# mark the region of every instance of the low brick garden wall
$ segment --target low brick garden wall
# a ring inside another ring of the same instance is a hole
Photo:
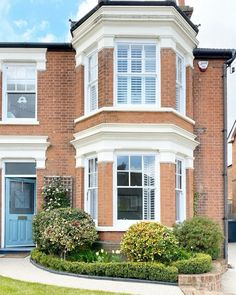
[[[203,274],[193,275],[179,275],[178,278],[178,283],[183,292],[188,295],[191,294],[191,295],[200,294],[199,292],[200,290],[202,295],[204,291],[209,291],[220,292],[221,290],[221,277],[223,273],[227,270],[227,265],[225,261],[216,261],[218,262],[213,262],[213,268],[212,272],[207,273]]]

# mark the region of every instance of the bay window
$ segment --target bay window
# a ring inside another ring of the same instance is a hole
[[[155,44],[118,43],[116,53],[116,75],[117,79],[116,84],[117,85],[116,90],[117,95],[116,101],[117,105],[155,105],[157,102],[157,58],[156,60],[157,53],[157,49]]]
[[[35,65],[27,64],[7,64],[4,66],[3,81],[4,92],[3,107],[3,119],[11,121],[18,120],[31,120],[36,118],[36,78],[37,74]]]
[[[176,222],[182,222],[185,218],[185,199],[184,193],[185,195],[184,182],[184,178],[185,174],[184,172],[183,161],[181,160],[176,160],[175,171],[175,202]]]
[[[176,56],[176,110],[183,114],[185,114],[185,73],[184,58],[178,54]]]
[[[155,199],[155,189],[156,185],[155,170],[156,163],[154,155],[118,155],[117,158],[117,217],[118,220],[154,220],[156,216],[155,215],[155,208],[156,204]]]
[[[97,170],[97,158],[93,158],[88,160],[87,179],[87,211],[95,221],[97,218],[97,204],[98,186],[98,182],[97,177],[98,179]]]
[[[88,89],[87,96],[88,94],[87,105],[87,111],[88,113],[97,109],[98,107],[98,56],[97,52],[95,52],[89,56],[88,61]]]

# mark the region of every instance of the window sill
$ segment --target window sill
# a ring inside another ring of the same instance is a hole
[[[6,120],[4,121],[0,121],[0,125],[39,125],[39,121],[34,120],[32,121],[16,120],[14,120],[10,121]]]

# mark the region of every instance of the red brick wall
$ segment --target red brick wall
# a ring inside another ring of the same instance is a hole
[[[193,188],[193,169],[186,169],[186,217],[189,218],[193,217],[193,193],[194,195]]]
[[[113,163],[109,162],[105,162],[103,163],[98,163],[98,226],[112,226],[113,224]]]
[[[104,241],[120,242],[121,239],[124,234],[124,232],[111,232],[107,231],[109,232],[99,232],[99,240]]]
[[[191,67],[187,67],[186,70],[186,115],[191,118],[193,118],[193,69]]]
[[[107,111],[103,111],[76,124],[75,131],[78,132],[94,126],[98,125],[102,123],[126,123],[143,124],[141,123],[148,124],[146,123],[155,124],[160,123],[170,124],[174,124],[190,132],[193,132],[193,124],[190,123],[179,117],[175,114],[170,112],[158,112],[160,113],[152,112],[131,112]]]
[[[209,216],[222,224],[222,220],[224,213],[223,182],[223,126],[223,81],[222,77],[223,73],[223,60],[210,60],[208,68],[205,72],[200,72],[197,65],[198,60],[195,60],[194,75],[194,119],[196,122],[195,129],[195,133],[200,144],[195,151],[195,164],[194,177],[194,191],[200,193],[200,196],[198,208],[200,214]]]
[[[232,145],[232,162],[231,177],[231,181],[232,199],[232,213],[236,213],[236,142],[234,141]],[[228,183],[230,180],[230,178],[228,178]]]
[[[75,93],[76,101],[75,110],[76,110],[75,114],[75,118],[77,118],[83,115],[84,115],[84,89],[84,67],[83,65],[79,65],[76,69],[75,86]]]
[[[176,219],[175,216],[175,164],[165,163],[161,163],[160,166],[160,191],[161,213],[161,223],[165,225],[170,227],[174,224]]]
[[[175,109],[176,107],[176,53],[171,49],[161,49],[161,106],[164,107],[171,107]]]
[[[99,108],[106,106],[113,106],[113,48],[106,48],[99,51],[98,56],[98,78],[99,76],[98,83],[98,104]]]
[[[82,167],[78,167],[80,168],[76,168],[76,175],[74,189],[74,199],[73,204],[75,208],[84,209],[84,173],[84,168]]]

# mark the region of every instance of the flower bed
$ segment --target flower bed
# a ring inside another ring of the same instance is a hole
[[[154,262],[153,263],[137,262],[112,262],[108,263],[100,262],[89,263],[83,262],[74,262],[62,260],[59,258],[53,256],[47,255],[40,251],[35,248],[31,253],[31,259],[35,262],[43,266],[54,270],[84,275],[110,277],[127,278],[147,280],[169,282],[177,282],[178,274],[178,269],[173,266],[167,266],[163,264]]]

